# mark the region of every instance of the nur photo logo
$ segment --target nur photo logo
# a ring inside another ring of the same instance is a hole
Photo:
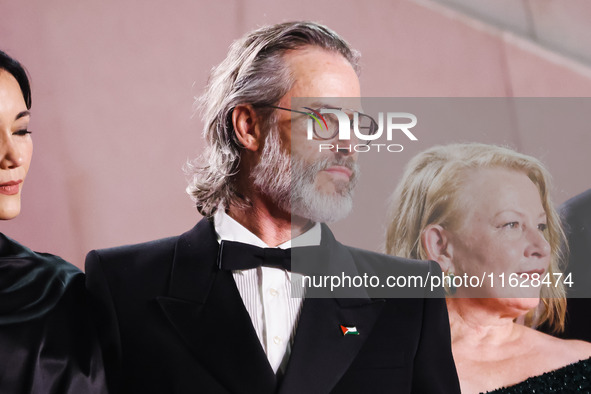
[[[303,107],[302,113],[306,113],[309,117],[307,124],[307,139],[334,140],[343,141],[343,144],[327,143],[320,144],[319,150],[342,149],[358,152],[378,151],[399,152],[403,151],[403,145],[391,142],[403,135],[411,141],[418,141],[418,138],[410,131],[417,123],[417,118],[414,114],[405,112],[379,112],[376,120],[372,116],[356,111],[339,108],[325,108],[315,109],[308,107]],[[383,139],[384,133],[387,143],[378,143],[378,139]]]

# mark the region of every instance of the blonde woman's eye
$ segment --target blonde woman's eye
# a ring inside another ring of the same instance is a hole
[[[545,231],[547,228],[547,224],[541,223],[542,224],[538,224],[538,229],[541,231]]]
[[[510,222],[505,224],[504,223],[503,227],[513,229],[518,228],[519,224],[518,222]]]

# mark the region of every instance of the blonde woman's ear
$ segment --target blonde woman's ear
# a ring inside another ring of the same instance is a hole
[[[453,248],[449,239],[449,234],[441,225],[435,224],[429,224],[423,231],[421,235],[421,241],[428,259],[438,262],[443,272],[447,272],[454,273],[455,271],[453,263]]]

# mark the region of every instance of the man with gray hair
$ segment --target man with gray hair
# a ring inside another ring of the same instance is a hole
[[[364,393],[385,392],[414,393],[460,393],[451,351],[449,328],[444,299],[375,299],[362,292],[353,298],[304,298],[293,292],[289,247],[296,246],[325,249],[328,266],[347,267],[348,272],[365,272],[370,260],[423,275],[441,275],[435,263],[412,262],[346,247],[338,243],[323,223],[343,219],[352,207],[352,191],[358,174],[357,157],[349,141],[339,140],[338,129],[326,115],[308,136],[305,131],[308,119],[330,107],[360,113],[358,55],[343,39],[325,26],[307,22],[292,22],[261,28],[233,43],[225,60],[213,70],[201,101],[207,146],[204,156],[188,166],[192,176],[188,190],[204,219],[181,236],[141,244],[90,252],[86,260],[87,284],[92,296],[103,343],[109,386],[114,393]],[[307,107],[293,105],[300,98],[310,98]],[[320,144],[332,143],[330,149],[318,150]]]

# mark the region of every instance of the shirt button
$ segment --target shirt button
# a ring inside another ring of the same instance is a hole
[[[276,289],[272,288],[269,291],[270,295],[274,297],[278,295],[279,292]]]
[[[279,345],[282,341],[281,337],[277,336],[276,335],[273,339],[273,342],[277,345]]]

